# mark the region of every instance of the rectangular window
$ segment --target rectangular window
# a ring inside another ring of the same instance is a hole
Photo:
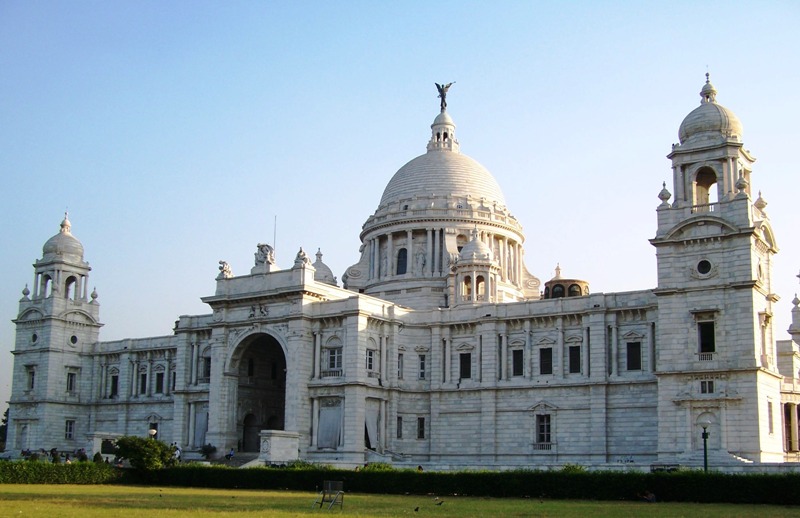
[[[512,376],[524,376],[524,350],[520,349],[516,349],[512,351]]]
[[[118,397],[119,381],[119,376],[115,374],[111,376],[110,383],[110,391],[109,395],[112,399]]]
[[[66,439],[70,440],[74,438],[75,428],[75,421],[73,420],[66,420],[65,423],[65,439]]]
[[[33,369],[28,369],[27,373],[28,377],[27,382],[27,389],[30,390],[34,390],[35,386],[35,370]]]
[[[581,346],[570,346],[568,351],[569,355],[569,373],[581,373]]]
[[[342,362],[342,348],[334,348],[328,349],[328,366],[329,370],[340,370]]]
[[[471,357],[471,353],[461,353],[459,356],[459,379],[471,379],[471,368],[472,364]]]
[[[426,379],[426,355],[422,354],[423,355],[419,355],[419,379],[422,380]]]
[[[147,393],[147,375],[146,373],[142,373],[141,375],[140,373],[140,388],[139,393],[143,395]]]
[[[773,415],[773,404],[770,400],[767,404],[768,416],[768,430],[769,434],[773,434],[774,432]]]
[[[397,375],[398,379],[403,379],[403,372],[404,368],[403,364],[404,356],[401,352],[398,355],[398,360]]]
[[[637,370],[641,370],[642,365],[641,356],[641,342],[628,342],[627,345],[627,370],[632,371]]]
[[[425,418],[423,417],[418,417],[417,420],[417,439],[425,439]]]
[[[710,380],[704,380],[700,382],[700,392],[703,394],[709,394],[714,393],[714,381]]]
[[[552,348],[541,348],[539,351],[539,360],[540,374],[544,375],[553,373],[552,354]]]
[[[536,416],[536,442],[539,444],[547,444],[551,443],[551,416],[548,414],[541,414]]]
[[[366,352],[366,367],[367,371],[372,371],[374,370],[375,358],[375,350],[369,349]]]
[[[159,394],[163,394],[164,392],[164,373],[159,371],[156,375],[155,385],[156,385],[155,389],[155,393]]]
[[[402,439],[403,437],[403,422],[402,417],[398,416],[397,419],[396,439]]]
[[[715,353],[715,326],[713,321],[697,322],[700,359],[705,359],[710,360],[714,357],[711,353]],[[707,356],[703,357],[705,353]]]
[[[175,391],[176,385],[176,377],[177,379],[176,373],[177,372],[173,371],[171,373],[171,390],[174,391]]]
[[[211,358],[209,357],[204,357],[203,360],[203,376],[206,380],[210,380],[211,370]]]
[[[67,393],[73,393],[76,391],[77,379],[77,374],[73,372],[67,372],[66,389]]]

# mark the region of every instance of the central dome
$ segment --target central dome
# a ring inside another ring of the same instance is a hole
[[[470,195],[474,199],[486,198],[489,203],[496,202],[501,205],[505,205],[504,197],[499,185],[489,171],[475,160],[456,151],[442,150],[435,149],[411,160],[397,171],[385,189],[380,202],[380,207],[405,199],[413,198],[415,195],[426,196],[433,194],[440,195]]]
[[[433,195],[447,197],[460,196],[480,200],[484,197],[489,205],[495,202],[500,205],[505,205],[504,197],[498,183],[487,169],[471,158],[460,153],[458,141],[455,137],[455,123],[443,108],[431,126],[431,138],[427,146],[428,152],[410,161],[398,170],[389,182],[380,201],[380,208],[416,196],[428,196]]]

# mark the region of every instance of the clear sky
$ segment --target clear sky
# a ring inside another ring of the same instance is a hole
[[[319,248],[337,277],[358,260],[360,227],[375,210],[388,179],[407,161],[423,153],[439,106],[434,82],[455,82],[447,101],[462,151],[488,167],[503,188],[507,204],[526,230],[526,267],[545,282],[560,262],[564,275],[587,279],[594,293],[648,289],[656,286],[655,250],[647,241],[654,236],[662,180],[672,192],[669,153],[683,117],[698,105],[707,70],[718,91],[717,101],[735,112],[743,123],[745,147],[757,157],[751,186],[765,197],[779,247],[772,289],[782,297],[775,314],[779,338],[785,338],[800,265],[795,197],[798,193],[800,121],[800,3],[723,1],[617,2],[296,1],[0,1],[0,270],[0,411],[9,397],[15,318],[22,289],[33,281],[33,264],[68,209],[74,235],[83,242],[101,304],[102,340],[169,334],[178,315],[208,312],[200,297],[214,293],[219,259],[229,261],[235,275],[250,272],[256,243],[276,241],[278,265],[289,267],[300,245],[313,254]]]

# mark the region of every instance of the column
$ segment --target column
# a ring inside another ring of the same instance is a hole
[[[656,371],[656,358],[654,328],[654,324],[651,324],[648,334],[648,348],[650,360],[648,369],[651,373]]]
[[[433,255],[434,267],[432,267],[432,276],[440,273],[441,269],[441,250],[440,229],[435,229],[434,234],[434,250]]]
[[[166,367],[164,377],[164,393],[167,397],[170,395],[171,383],[171,371],[172,359],[168,351],[166,354]]]
[[[151,388],[153,387],[152,374],[153,360],[149,358],[147,362],[147,374],[146,396],[151,396],[152,392]]]
[[[191,342],[191,353],[190,376],[190,385],[197,385],[198,356],[199,344],[195,342]]]
[[[395,269],[394,265],[393,242],[393,235],[390,231],[387,235],[387,248],[386,252],[387,256],[387,270],[385,273],[386,278],[393,276]]]
[[[516,276],[515,278],[518,285],[522,286],[522,247],[520,243],[517,243],[515,247],[516,265]]]
[[[379,435],[378,439],[379,445],[379,449],[380,453],[384,453],[386,447],[388,442],[388,430],[387,401],[384,399],[380,399],[380,415],[381,423]]]
[[[416,256],[415,251],[413,245],[413,231],[409,229],[407,232],[407,263],[406,276],[421,276],[423,271],[416,271],[416,262],[415,258]]]
[[[588,377],[590,373],[589,361],[590,357],[590,352],[589,348],[590,342],[590,329],[588,326],[583,329],[582,356],[582,370],[583,376]]]
[[[564,378],[564,364],[563,360],[564,354],[564,340],[563,321],[563,317],[557,317],[557,341],[554,353],[554,369],[553,367],[554,375],[558,378]]]
[[[507,371],[507,348],[508,342],[507,335],[503,333],[499,334],[500,348],[500,380],[508,380]]]
[[[449,383],[451,379],[451,338],[448,336],[444,338],[445,347],[444,348],[445,352],[444,357],[445,374],[444,381],[445,383]]]
[[[380,279],[381,275],[380,268],[380,237],[378,236],[372,240],[373,244],[373,264],[374,272],[373,279]]]
[[[312,398],[312,418],[311,441],[311,448],[316,449],[317,444],[317,440],[319,421],[319,400],[316,398]]]
[[[379,378],[382,382],[389,379],[387,370],[388,360],[388,356],[387,337],[382,333],[379,337],[380,370],[380,378]]]
[[[189,413],[188,431],[188,435],[185,442],[190,448],[194,448],[197,446],[194,444],[195,430],[196,412],[196,408],[195,403],[189,403]]]
[[[506,250],[507,244],[507,238],[503,237],[499,242],[499,251],[500,257],[498,258],[501,269],[501,279],[503,282],[507,281],[507,273],[508,275],[507,266],[507,254]]]
[[[321,331],[317,330],[319,331],[314,332],[314,354],[313,375],[313,379],[320,379],[321,359]]]
[[[433,250],[433,236],[432,229],[428,227],[427,232],[427,254],[428,276],[434,276],[434,266],[433,259],[434,261]]]
[[[798,414],[797,410],[798,406],[795,404],[788,403],[789,411],[789,426],[790,440],[789,451],[798,451],[800,448],[798,444]]]
[[[524,364],[523,373],[525,379],[531,379],[532,374],[532,370],[531,366],[533,354],[531,339],[531,327],[530,320],[526,320],[524,323],[525,340],[526,340],[524,353],[523,356]]]
[[[618,328],[615,321],[612,327],[612,331],[611,358],[610,357],[611,365],[611,376],[618,376]]]

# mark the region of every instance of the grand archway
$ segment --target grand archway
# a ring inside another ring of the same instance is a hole
[[[260,450],[259,437],[260,430],[283,430],[285,419],[286,360],[283,350],[275,338],[266,334],[259,334],[251,337],[241,345],[242,349],[238,371],[238,397],[237,434],[239,438],[239,450],[247,452],[256,452]]]

